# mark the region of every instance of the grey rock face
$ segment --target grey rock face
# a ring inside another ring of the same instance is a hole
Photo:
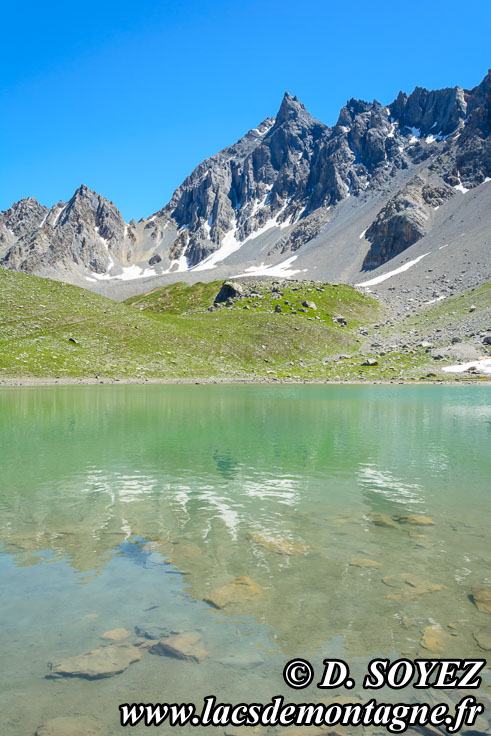
[[[372,244],[364,260],[363,267],[367,269],[375,268],[397,255],[425,235],[431,225],[431,211],[454,195],[454,190],[443,182],[439,185],[431,186],[420,175],[412,180],[390,200],[380,212],[365,234],[365,238]]]
[[[404,151],[406,138],[391,121],[388,109],[376,102],[368,103],[351,100],[341,112],[337,125],[331,129],[314,119],[297,99],[286,92],[275,120],[268,119],[233,146],[202,163],[174,194],[169,205],[155,216],[174,220],[181,232],[172,257],[177,258],[185,254],[190,265],[194,265],[220,247],[229,232],[241,243],[269,224],[278,228],[291,225],[295,228],[282,242],[281,250],[295,250],[320,232],[317,225],[326,225],[326,210],[351,194],[356,195],[386,180],[393,169],[406,167],[410,158]]]
[[[490,74],[478,87],[468,92],[459,88],[431,91],[417,87],[409,97],[401,93],[393,104],[385,108],[381,103],[350,100],[341,111],[336,126],[329,128],[313,118],[297,99],[286,93],[275,120],[268,119],[233,146],[200,165],[175,193],[170,204],[157,216],[173,218],[184,233],[173,258],[185,254],[191,266],[222,246],[227,233],[241,244],[268,223],[279,230],[277,241],[269,252],[294,252],[314,238],[332,220],[329,211],[349,195],[360,196],[387,185],[396,172],[427,161],[430,170],[444,179],[425,190],[423,208],[419,210],[409,196],[410,212],[392,221],[387,234],[393,240],[383,248],[387,259],[417,240],[425,231],[425,208],[437,207],[450,196],[448,186],[463,184],[468,187],[481,183],[489,174],[489,120]],[[403,214],[406,193],[401,193],[392,208]],[[278,229],[291,225],[285,235]],[[366,263],[375,265],[377,258]]]
[[[456,131],[460,123],[466,118],[467,106],[464,90],[458,87],[433,91],[429,91],[423,88],[416,87],[414,91],[408,96],[401,91],[397,98],[390,106],[390,114],[398,121],[399,125],[419,129],[421,136],[435,135],[446,136]]]
[[[92,272],[104,274],[111,264],[111,252],[120,257],[124,254],[126,237],[126,226],[117,208],[105,198],[82,185],[67,204],[59,203],[50,210],[40,205],[33,199],[22,200],[0,216],[0,237],[4,243],[3,254],[0,264],[6,267],[35,273],[40,267],[77,264]]]
[[[454,145],[449,153],[450,169],[444,179],[454,186],[461,183],[468,188],[478,185],[491,175],[491,143],[490,139],[491,125],[491,71],[486,76],[478,87],[471,91],[464,93],[467,104],[468,117],[464,124]]]
[[[243,241],[268,223],[280,225],[298,216],[304,205],[304,194],[310,170],[309,163],[312,157],[315,144],[329,128],[315,120],[297,99],[286,93],[275,119],[267,119],[235,144],[200,164],[175,192],[168,206],[155,215],[157,219],[172,220],[182,232],[174,256],[178,257],[184,253],[190,265],[194,265],[221,246],[227,233],[231,233],[238,242]]]
[[[126,224],[115,206],[102,196],[81,185],[67,204],[60,202],[49,210],[31,198],[22,200],[0,215],[0,266],[70,280],[95,282],[105,279],[156,276],[217,266],[233,254],[234,267],[250,245],[268,262],[279,254],[295,254],[335,227],[337,216],[348,200],[361,204],[382,197],[380,209],[365,233],[371,245],[362,267],[372,269],[398,254],[429,232],[434,220],[433,212],[458,191],[463,193],[491,178],[490,113],[491,103],[491,73],[473,91],[457,88],[431,91],[417,87],[409,96],[401,92],[391,105],[350,99],[343,108],[335,125],[331,128],[312,117],[298,99],[286,92],[275,118],[267,118],[234,144],[199,164],[176,190],[168,204],[149,218]]]

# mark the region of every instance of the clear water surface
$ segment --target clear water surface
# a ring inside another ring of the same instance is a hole
[[[374,656],[483,657],[474,634],[489,625],[489,615],[479,612],[469,596],[473,586],[490,585],[491,389],[485,387],[337,386],[152,386],[8,388],[0,390],[0,605],[1,627],[0,704],[4,736],[32,736],[39,724],[58,715],[94,715],[107,735],[120,733],[118,703],[196,701],[214,692],[223,702],[262,701],[281,693],[291,700],[332,701],[338,693],[325,694],[313,687],[298,694],[282,682],[282,666],[293,656],[307,657],[319,668],[324,657],[344,657],[359,683],[355,692],[341,694],[367,699],[358,686],[367,661]],[[209,657],[199,664],[146,653],[120,675],[96,681],[74,678],[48,680],[49,663],[96,648],[108,630],[147,625],[159,625],[186,631],[200,631]],[[261,597],[219,610],[204,601],[211,591],[241,576],[250,576],[262,589]],[[433,626],[440,633],[437,654],[421,647],[425,630]],[[404,576],[422,585],[443,586],[439,591],[412,594]],[[422,526],[404,521],[410,515],[429,517],[435,523]]]

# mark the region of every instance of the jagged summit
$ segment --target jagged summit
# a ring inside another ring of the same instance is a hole
[[[402,126],[418,129],[422,135],[435,135],[446,136],[456,131],[460,123],[465,119],[467,106],[463,88],[457,87],[434,91],[430,91],[417,86],[409,96],[401,92],[389,108],[392,116]]]
[[[231,275],[241,272],[256,275],[295,259],[294,273],[332,277],[327,264],[337,263],[335,253],[347,261],[340,272],[342,279],[363,268],[376,268],[428,237],[442,212],[451,211],[457,198],[485,183],[491,176],[490,123],[491,75],[490,71],[478,86],[468,91],[458,86],[435,91],[417,87],[409,94],[402,92],[389,105],[350,98],[340,111],[336,124],[331,128],[313,117],[297,97],[285,91],[276,116],[266,118],[234,143],[199,164],[174,192],[169,202],[150,217],[126,224],[114,204],[82,183],[67,203],[59,202],[49,210],[32,198],[22,200],[0,214],[0,266],[50,275],[99,289],[128,280],[153,278],[154,286],[161,280],[213,278],[218,274]],[[362,221],[354,240],[349,227],[359,216]],[[454,231],[463,217],[451,221]]]
[[[289,92],[285,92],[279,109],[275,119],[276,126],[281,125],[288,120],[296,119],[303,114],[308,114],[303,104],[298,99],[296,96],[292,96]]]

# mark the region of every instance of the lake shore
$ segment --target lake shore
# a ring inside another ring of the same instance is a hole
[[[487,385],[491,385],[491,379],[484,377],[471,377],[451,378],[441,377],[424,380],[418,379],[396,378],[392,380],[377,379],[343,380],[296,379],[253,377],[221,377],[157,378],[153,377],[145,378],[127,378],[121,379],[97,377],[27,377],[5,377],[0,380],[0,387],[25,386],[52,386],[97,385],[141,385],[150,384],[173,385],[237,384],[250,385],[302,385],[306,384],[319,385],[399,385],[403,384],[412,385]]]

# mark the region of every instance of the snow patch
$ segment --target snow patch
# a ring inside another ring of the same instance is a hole
[[[113,259],[109,253],[109,260],[110,262],[106,273],[102,274],[98,274],[94,272],[90,274],[93,279],[101,281],[104,280],[123,280],[123,281],[149,277],[157,275],[157,272],[151,268],[145,269],[136,265],[127,266],[122,268],[122,273],[113,275],[109,273],[115,264]]]
[[[65,205],[62,205],[60,210],[57,213],[55,217],[55,219],[51,226],[53,228],[56,226],[59,220],[61,215],[65,208]]]
[[[458,181],[459,183],[453,187],[455,190],[459,191],[464,194],[468,192],[470,190],[462,184],[460,173],[458,173]]]
[[[249,241],[254,239],[274,228],[283,229],[289,226],[288,222],[277,223],[277,219],[286,208],[286,204],[274,217],[269,219],[264,225],[250,234],[242,241],[237,240],[236,235],[236,228],[228,232],[224,237],[221,246],[217,250],[191,269],[194,271],[200,271],[209,270],[215,267],[235,252]]]
[[[234,229],[228,232],[224,237],[222,241],[222,245],[215,251],[190,270],[197,271],[202,271],[211,269],[232,254],[241,247],[242,244],[236,239],[235,234],[236,230]]]
[[[254,266],[246,268],[244,273],[239,274],[233,277],[234,278],[249,276],[254,276],[261,275],[277,277],[289,278],[300,272],[300,268],[295,270],[290,268],[291,264],[299,257],[295,255],[277,264],[273,264],[266,266],[263,261],[259,267]],[[304,273],[308,269],[303,269]]]
[[[421,136],[421,131],[415,127],[411,127],[407,126],[411,134],[411,135],[409,139],[409,144],[412,144],[417,142]]]
[[[264,136],[270,131],[273,126],[275,122],[274,119],[272,122],[263,124],[261,127],[257,127],[251,130],[250,132],[260,134],[258,135]]]
[[[446,372],[453,373],[461,373],[467,371],[472,368],[475,367],[477,371],[482,373],[491,374],[491,358],[484,358],[466,363],[443,367],[442,370]]]
[[[130,280],[138,278],[146,278],[152,276],[156,276],[158,272],[151,268],[145,269],[136,265],[131,265],[133,266],[123,267],[123,273],[119,275],[112,277],[114,278],[118,278],[122,280]]]
[[[187,271],[189,267],[188,265],[188,261],[186,255],[183,253],[180,257],[177,262],[178,264],[177,272],[180,272]]]
[[[356,286],[362,287],[373,286],[382,282],[390,278],[395,275],[402,273],[406,271],[414,265],[416,264],[429,254],[429,252],[416,258],[389,272],[382,275],[376,277],[368,281],[356,284]]]
[[[172,261],[167,269],[161,272],[162,274],[177,273],[187,271],[189,270],[189,267],[186,255],[183,253],[179,258]]]
[[[432,143],[436,141],[443,141],[447,139],[448,137],[447,135],[443,135],[440,133],[436,133],[434,134],[430,134],[425,137],[425,142],[428,144]],[[434,127],[435,123],[432,127]]]
[[[94,228],[101,242],[107,247],[108,247],[108,240],[101,236],[99,232],[99,226],[95,226],[95,228]]]

